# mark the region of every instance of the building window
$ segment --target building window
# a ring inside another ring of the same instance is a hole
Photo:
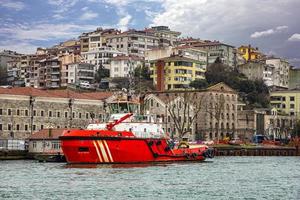
[[[60,143],[58,141],[54,141],[53,143],[52,141],[52,149],[60,149]]]
[[[69,117],[68,116],[68,112],[65,112],[65,118]]]
[[[35,132],[36,128],[36,125],[33,125],[33,129]]]
[[[75,118],[75,112],[72,113],[72,118]]]
[[[19,117],[20,113],[20,110],[18,108],[17,110],[17,114]]]
[[[49,111],[48,114],[49,117],[52,117],[52,111]]]
[[[16,130],[20,131],[18,130],[20,130],[20,125],[18,123],[16,126]]]
[[[36,142],[34,141],[32,144],[33,149],[35,149],[37,146]]]
[[[26,123],[24,130],[25,128],[25,131],[28,131],[28,125]]]
[[[295,105],[294,104],[290,104],[290,108],[293,109],[295,108]]]
[[[8,115],[11,115],[12,114],[11,109],[8,109]]]
[[[81,120],[82,115],[83,114],[79,113],[79,117]]]
[[[33,110],[33,116],[36,116],[37,114],[36,110]]]
[[[57,117],[60,117],[60,112],[57,112]]]
[[[86,113],[86,119],[90,118],[89,117],[89,113]]]
[[[2,131],[3,130],[2,125],[1,123],[0,125],[0,130]]]
[[[42,117],[43,115],[44,117],[44,111],[42,109],[40,113]]]
[[[25,116],[26,116],[30,115],[28,114],[28,110],[25,110]]]
[[[294,95],[293,97],[292,95],[290,98],[290,101],[294,101],[295,99]]]
[[[42,125],[41,124],[40,129],[43,130],[44,126]]]
[[[12,130],[12,125],[10,124],[8,124],[7,128],[9,131]]]
[[[3,109],[0,109],[0,115],[3,115]]]

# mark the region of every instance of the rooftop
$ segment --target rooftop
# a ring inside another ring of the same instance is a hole
[[[20,95],[36,97],[42,97],[63,98],[84,99],[95,100],[103,100],[113,95],[113,93],[111,92],[98,92],[82,93],[76,92],[69,90],[44,90],[28,87],[14,87],[10,88],[0,88],[0,94],[16,95]]]

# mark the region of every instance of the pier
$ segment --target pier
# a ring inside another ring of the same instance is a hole
[[[272,147],[258,146],[252,147],[232,146],[214,146],[215,154],[215,156],[299,156],[300,154],[299,150],[295,147]]]

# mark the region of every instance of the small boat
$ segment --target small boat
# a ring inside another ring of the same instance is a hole
[[[120,164],[143,163],[169,162],[190,161],[201,161],[214,156],[214,151],[205,145],[192,146],[187,144],[181,144],[174,148],[173,144],[169,138],[165,136],[164,132],[160,125],[150,121],[146,122],[142,120],[150,118],[137,116],[130,113],[118,114],[112,115],[109,123],[91,124],[84,130],[66,130],[60,138],[61,142],[61,147],[68,163],[75,164]],[[139,122],[135,121],[136,118],[143,119]]]

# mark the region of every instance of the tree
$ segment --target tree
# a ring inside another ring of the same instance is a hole
[[[107,69],[102,65],[101,64],[96,72],[95,77],[96,82],[99,82],[97,83],[102,82],[100,81],[104,78],[106,78],[110,76],[110,72],[109,69]]]
[[[220,121],[224,118],[225,108],[225,98],[223,94],[218,94],[220,95],[212,96],[210,97],[210,101],[206,103],[205,110],[206,114],[207,112],[210,118],[214,118],[216,120],[215,129],[215,130],[217,134],[217,140],[219,140]],[[221,124],[221,129],[224,129],[224,125],[222,126]]]
[[[221,82],[223,82],[239,92],[241,97],[245,100],[250,107],[269,107],[269,93],[268,88],[262,80],[255,80],[255,81],[247,79],[245,75],[230,67],[222,63],[216,61],[216,62],[210,65],[207,70],[205,74],[208,84],[215,84]]]
[[[7,85],[8,84],[7,79],[7,72],[5,68],[1,66],[0,67],[0,85]]]
[[[297,120],[294,125],[294,128],[292,132],[293,137],[298,136],[300,136],[300,120]]]
[[[169,94],[168,96],[169,98],[167,108],[168,113],[174,123],[175,128],[178,132],[180,140],[181,139],[186,136],[186,134],[191,132],[192,128],[197,117],[203,108],[203,98],[196,93],[194,92],[180,92],[182,93],[174,94]]]
[[[190,83],[190,87],[192,87],[196,89],[203,89],[208,87],[208,84],[206,80],[204,79],[196,79]]]
[[[151,80],[150,76],[150,72],[148,68],[149,67],[147,67],[144,65],[140,65],[136,67],[134,71],[134,77],[137,78],[145,80]]]

